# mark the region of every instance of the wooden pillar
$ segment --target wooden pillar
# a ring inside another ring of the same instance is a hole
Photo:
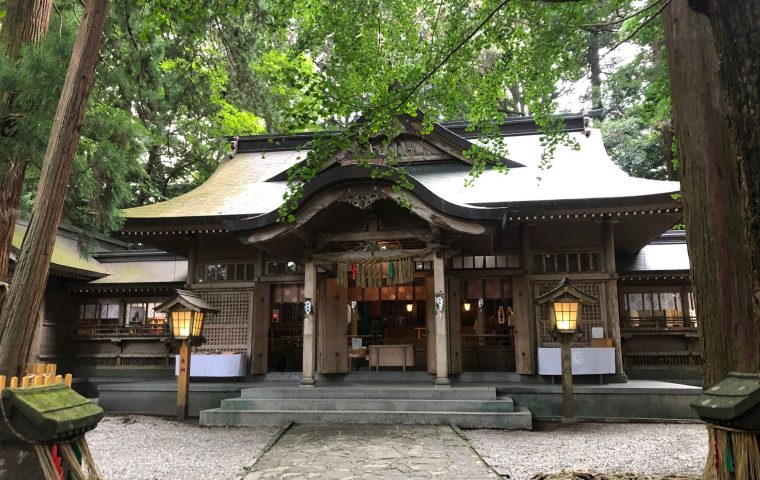
[[[436,377],[435,384],[444,386],[450,384],[448,377],[448,326],[446,310],[448,301],[446,297],[444,263],[444,257],[443,252],[437,251],[433,258],[434,282],[434,289],[435,295],[433,299],[433,305],[436,309],[435,322],[436,370]],[[436,306],[436,297],[439,297],[443,295],[444,304],[442,309],[438,310]]]
[[[304,301],[311,300],[311,311],[309,315],[304,314],[303,331],[303,345],[302,349],[303,357],[303,370],[302,374],[301,385],[308,386],[314,384],[315,362],[316,347],[315,324],[317,320],[317,310],[315,307],[317,299],[317,289],[316,266],[312,258],[308,257],[305,262],[304,287]]]
[[[620,323],[620,316],[618,304],[618,296],[614,241],[614,223],[608,220],[604,222],[604,268],[606,273],[612,274],[612,278],[604,282],[605,294],[605,302],[604,309],[607,319],[607,330],[612,341],[615,351],[615,365],[616,375],[625,376],[623,365]]]
[[[436,374],[436,319],[434,303],[435,291],[434,279],[433,276],[427,276],[425,280],[426,296],[426,316],[427,338],[427,370],[429,374]]]
[[[319,311],[324,313],[320,318],[318,329],[319,333],[317,342],[318,348],[318,372],[323,373],[344,373],[348,372],[347,307],[347,288],[338,285],[336,278],[327,278],[325,282],[325,294],[321,302],[323,309]]]
[[[184,421],[188,416],[189,394],[190,370],[190,364],[191,358],[189,340],[185,339],[180,341],[179,358],[178,386],[177,395],[177,420]]]
[[[479,307],[479,303],[480,299],[478,299],[475,304],[476,312],[476,316],[477,314],[476,320],[477,324],[476,333],[481,335],[486,333],[487,329],[486,328],[485,314],[484,309]]]
[[[461,281],[459,277],[451,275],[448,279],[448,298],[449,330],[449,374],[458,374],[462,372],[461,343]]]
[[[563,404],[563,411],[562,422],[566,424],[571,423],[577,423],[574,413],[573,394],[572,364],[571,347],[578,334],[574,333],[558,333],[561,344],[561,358],[562,380]]]
[[[251,346],[251,374],[265,374],[268,370],[268,362],[269,332],[271,317],[271,284],[267,282],[258,281],[254,291],[254,305]]]
[[[521,245],[521,261],[525,274],[513,277],[513,308],[514,314],[513,319],[516,362],[516,372],[520,374],[536,374],[536,358],[537,352],[534,316],[535,309],[530,288],[530,277],[532,270],[532,258],[530,241],[531,227],[522,223],[520,227]]]

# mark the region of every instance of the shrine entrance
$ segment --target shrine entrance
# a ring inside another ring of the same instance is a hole
[[[304,311],[303,305],[304,295],[304,283],[290,283],[288,284],[273,284],[270,288],[271,296],[270,300],[271,310],[269,322],[268,351],[268,372],[297,372],[302,370],[302,362],[303,358],[302,351]]]
[[[460,332],[462,347],[462,371],[516,372],[514,332],[514,311],[511,276],[502,278],[467,278],[462,280],[461,328]]]
[[[351,308],[348,339],[349,343],[349,371],[368,370],[427,370],[427,331],[425,277],[418,277],[409,285],[375,287],[348,287],[348,296]]]

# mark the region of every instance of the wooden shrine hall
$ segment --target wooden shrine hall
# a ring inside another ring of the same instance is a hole
[[[635,383],[662,380],[694,384],[699,381],[701,360],[684,233],[668,230],[683,219],[677,183],[631,177],[609,160],[600,133],[582,113],[563,116],[568,145],[557,146],[548,169],[542,166],[542,135],[531,117],[509,119],[500,128],[506,151],[492,157],[509,171],[486,170],[467,187],[464,182],[472,166],[468,151],[480,142],[465,122],[441,122],[423,134],[418,117],[399,118],[405,128],[392,138],[376,137],[366,153],[338,152],[307,185],[290,222],[280,221],[279,209],[287,188],[288,170],[304,162],[315,139],[336,133],[253,136],[238,138],[233,152],[206,182],[186,194],[158,203],[125,210],[126,222],[118,239],[95,236],[95,254],[86,260],[77,255],[78,230],[66,227],[59,230],[32,360],[59,364],[82,382],[74,386],[110,411],[166,415],[174,412],[176,353],[161,306],[178,288],[192,291],[213,309],[205,318],[202,344],[192,346],[190,412],[207,425],[279,425],[283,422],[436,423],[453,421],[461,426],[531,428],[531,419],[556,417],[555,381],[562,372],[548,304],[535,302],[565,278],[595,302],[582,308],[573,350],[573,372],[580,382],[604,388],[575,394],[590,396],[579,404],[579,417],[690,418],[688,403],[700,389],[669,383],[654,392]],[[397,189],[394,175],[377,175],[388,156],[404,169],[409,188]],[[23,238],[27,224],[19,222],[14,237],[14,256]],[[598,383],[627,382],[631,392]]]
[[[206,343],[198,351],[245,353],[249,374],[299,370],[302,384],[312,384],[316,374],[343,374],[355,369],[423,370],[434,376],[435,384],[447,384],[450,376],[469,371],[502,371],[528,375],[549,374],[557,369],[550,350],[558,345],[551,336],[546,308],[533,301],[565,276],[600,302],[584,311],[577,346],[590,372],[624,380],[616,256],[636,253],[681,219],[678,183],[631,178],[609,160],[600,136],[583,115],[564,116],[567,136],[580,148],[558,147],[550,169],[541,169],[541,135],[530,117],[510,120],[501,127],[509,153],[497,161],[510,170],[507,174],[488,169],[469,187],[464,182],[472,166],[466,152],[478,141],[463,123],[437,123],[430,133],[422,134],[418,118],[402,118],[404,131],[392,139],[378,140],[369,159],[372,168],[360,165],[350,152],[338,153],[306,187],[292,222],[279,222],[279,208],[287,186],[287,169],[304,162],[314,135],[244,137],[237,140],[235,155],[221,165],[207,182],[187,194],[160,203],[126,210],[125,238],[154,246],[188,259],[187,284],[223,312],[206,325]],[[372,174],[386,156],[393,156],[405,170],[411,189],[394,189],[393,177]]]

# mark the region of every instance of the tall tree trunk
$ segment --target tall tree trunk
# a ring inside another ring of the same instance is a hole
[[[659,126],[662,142],[663,155],[666,164],[667,178],[668,180],[673,181],[680,180],[680,168],[677,168],[674,162],[675,159],[673,151],[674,135],[672,124],[669,118],[660,124]]]
[[[708,18],[692,9],[688,0],[673,0],[665,10],[663,23],[666,37],[674,124],[679,150],[687,239],[698,314],[699,329],[703,358],[703,384],[706,389],[724,379],[730,371],[759,372],[760,354],[758,347],[758,283],[756,250],[758,238],[748,235],[760,211],[749,202],[752,181],[756,189],[760,172],[750,170],[758,166],[742,165],[742,159],[759,161],[758,150],[746,152],[744,133],[749,141],[760,139],[758,132],[744,131],[728,123],[731,102],[725,102],[718,72],[719,67],[715,38]],[[758,63],[756,51],[749,47],[740,62],[731,66],[733,74],[742,82],[750,82],[750,77],[743,77],[739,64]],[[729,478],[724,462],[718,462],[719,474],[710,453],[703,478]],[[714,440],[724,459],[727,433],[709,428],[711,446]],[[741,460],[744,465],[758,461],[759,453],[748,448],[749,457]],[[758,76],[754,76],[754,83],[743,84],[753,90],[757,101]],[[743,112],[751,118],[744,122],[756,121],[758,109]],[[731,2],[731,8],[738,7],[745,2]],[[742,105],[751,105],[751,98],[744,98]],[[731,30],[732,48],[735,35]]]
[[[30,328],[38,319],[38,314],[44,295],[50,261],[61,216],[71,168],[76,150],[102,40],[103,27],[107,16],[107,0],[89,0],[86,6],[69,65],[67,74],[47,147],[30,223],[4,309],[0,314],[0,325],[4,325],[0,337],[0,374],[13,375],[21,373],[29,345]]]
[[[591,86],[591,93],[592,109],[601,109],[603,106],[601,84],[602,86],[600,57],[599,32],[595,30],[588,31],[589,39],[587,54],[587,59],[589,66],[589,78]]]
[[[12,62],[18,60],[23,46],[36,43],[43,39],[47,33],[52,5],[52,0],[8,0],[5,4],[5,16],[0,33],[0,47]],[[19,214],[18,208],[22,192],[25,169],[25,159],[8,157],[0,159],[0,166],[6,166],[4,173],[0,174],[0,281],[7,279],[13,233]],[[12,92],[0,92],[0,100],[6,112],[14,112]],[[6,118],[0,120],[0,136],[5,136],[10,120]],[[0,310],[3,302],[3,292],[0,292]]]
[[[712,0],[710,4],[709,18],[713,28],[719,61],[721,84],[731,139],[735,146],[735,166],[738,170],[742,197],[741,207],[752,269],[752,295],[737,300],[749,303],[750,313],[746,318],[747,326],[741,333],[748,335],[745,346],[754,348],[738,352],[742,359],[735,369],[750,372],[760,372],[760,289],[760,130],[757,123],[760,116],[760,53],[758,49],[760,42],[760,3],[756,1],[740,2],[720,2]]]

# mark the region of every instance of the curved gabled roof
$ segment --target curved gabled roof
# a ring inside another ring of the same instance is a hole
[[[408,165],[407,170],[412,179],[445,203],[467,207],[506,207],[513,211],[539,211],[543,209],[627,207],[677,203],[670,196],[680,191],[678,182],[655,181],[631,177],[614,164],[606,153],[599,130],[591,129],[588,136],[580,132],[568,133],[579,147],[559,146],[555,152],[549,168],[541,168],[542,149],[539,135],[514,136],[506,138],[510,158],[515,158],[526,166],[512,169],[506,174],[487,169],[471,187],[464,186],[469,166],[460,162],[450,161]],[[181,219],[236,218],[249,217],[271,213],[279,208],[287,186],[285,181],[267,181],[305,158],[307,150],[280,150],[272,152],[242,153],[223,163],[205,183],[190,192],[164,202],[125,210],[128,221]],[[334,167],[333,170],[342,170],[347,167]]]

